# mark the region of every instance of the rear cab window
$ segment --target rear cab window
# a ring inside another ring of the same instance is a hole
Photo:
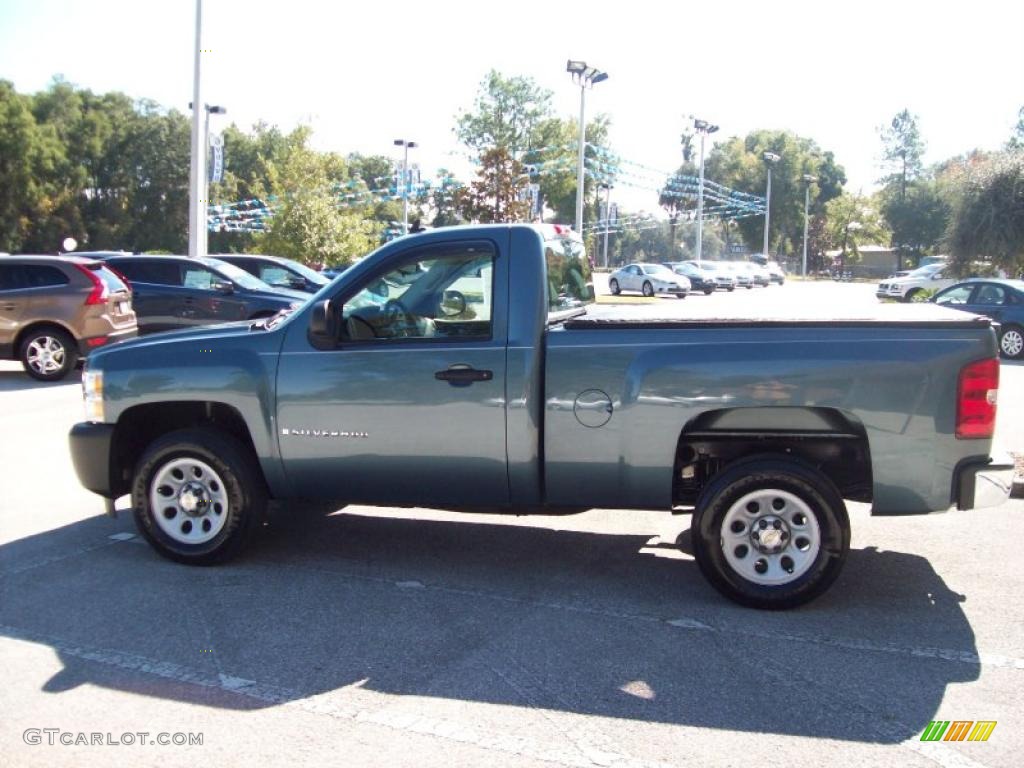
[[[583,313],[588,305],[593,304],[595,299],[592,281],[592,269],[583,242],[567,234],[544,240],[544,250],[547,272],[547,288],[548,322],[556,322]]]

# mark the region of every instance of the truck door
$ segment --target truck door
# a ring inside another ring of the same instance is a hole
[[[413,247],[385,258],[377,268],[341,285],[332,300],[336,331],[328,340],[310,341],[308,312],[290,324],[279,364],[277,386],[277,434],[285,471],[295,494],[371,503],[433,505],[500,505],[508,503],[505,410],[505,347],[507,332],[507,258],[499,258],[499,249],[493,241],[453,241]]]

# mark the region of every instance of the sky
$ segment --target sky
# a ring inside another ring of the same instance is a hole
[[[288,129],[302,122],[311,124],[318,149],[398,156],[392,140],[402,138],[418,142],[410,157],[427,173],[446,166],[466,181],[473,170],[452,131],[458,112],[471,109],[481,80],[492,67],[507,75],[526,75],[552,92],[555,112],[568,118],[578,115],[580,92],[565,71],[566,59],[580,59],[610,74],[586,95],[588,117],[600,112],[611,116],[610,146],[624,159],[670,173],[681,161],[679,138],[691,113],[720,125],[719,140],[757,129],[786,129],[815,140],[847,169],[849,190],[869,192],[881,174],[878,128],[905,107],[918,116],[930,163],[975,149],[997,149],[1006,143],[1024,100],[1023,0],[958,2],[902,0],[732,2],[571,2],[524,0],[499,4],[457,0],[368,2],[204,0],[202,72],[206,103],[224,105],[229,113],[218,120],[247,127],[259,119]],[[116,90],[186,111],[192,98],[195,0],[0,0],[0,75],[23,93],[45,89],[55,74],[97,92]],[[656,193],[622,186],[614,194],[628,210],[657,209]]]

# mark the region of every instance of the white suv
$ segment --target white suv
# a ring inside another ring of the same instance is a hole
[[[958,279],[944,276],[945,263],[934,263],[917,269],[902,277],[890,278],[879,284],[876,295],[879,299],[894,299],[900,301],[925,301],[930,294],[954,284]]]

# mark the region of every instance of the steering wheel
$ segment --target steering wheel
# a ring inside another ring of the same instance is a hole
[[[386,319],[387,327],[394,329],[394,336],[401,337],[413,335],[417,326],[414,318],[400,301],[396,299],[390,299],[383,306],[382,311]]]

